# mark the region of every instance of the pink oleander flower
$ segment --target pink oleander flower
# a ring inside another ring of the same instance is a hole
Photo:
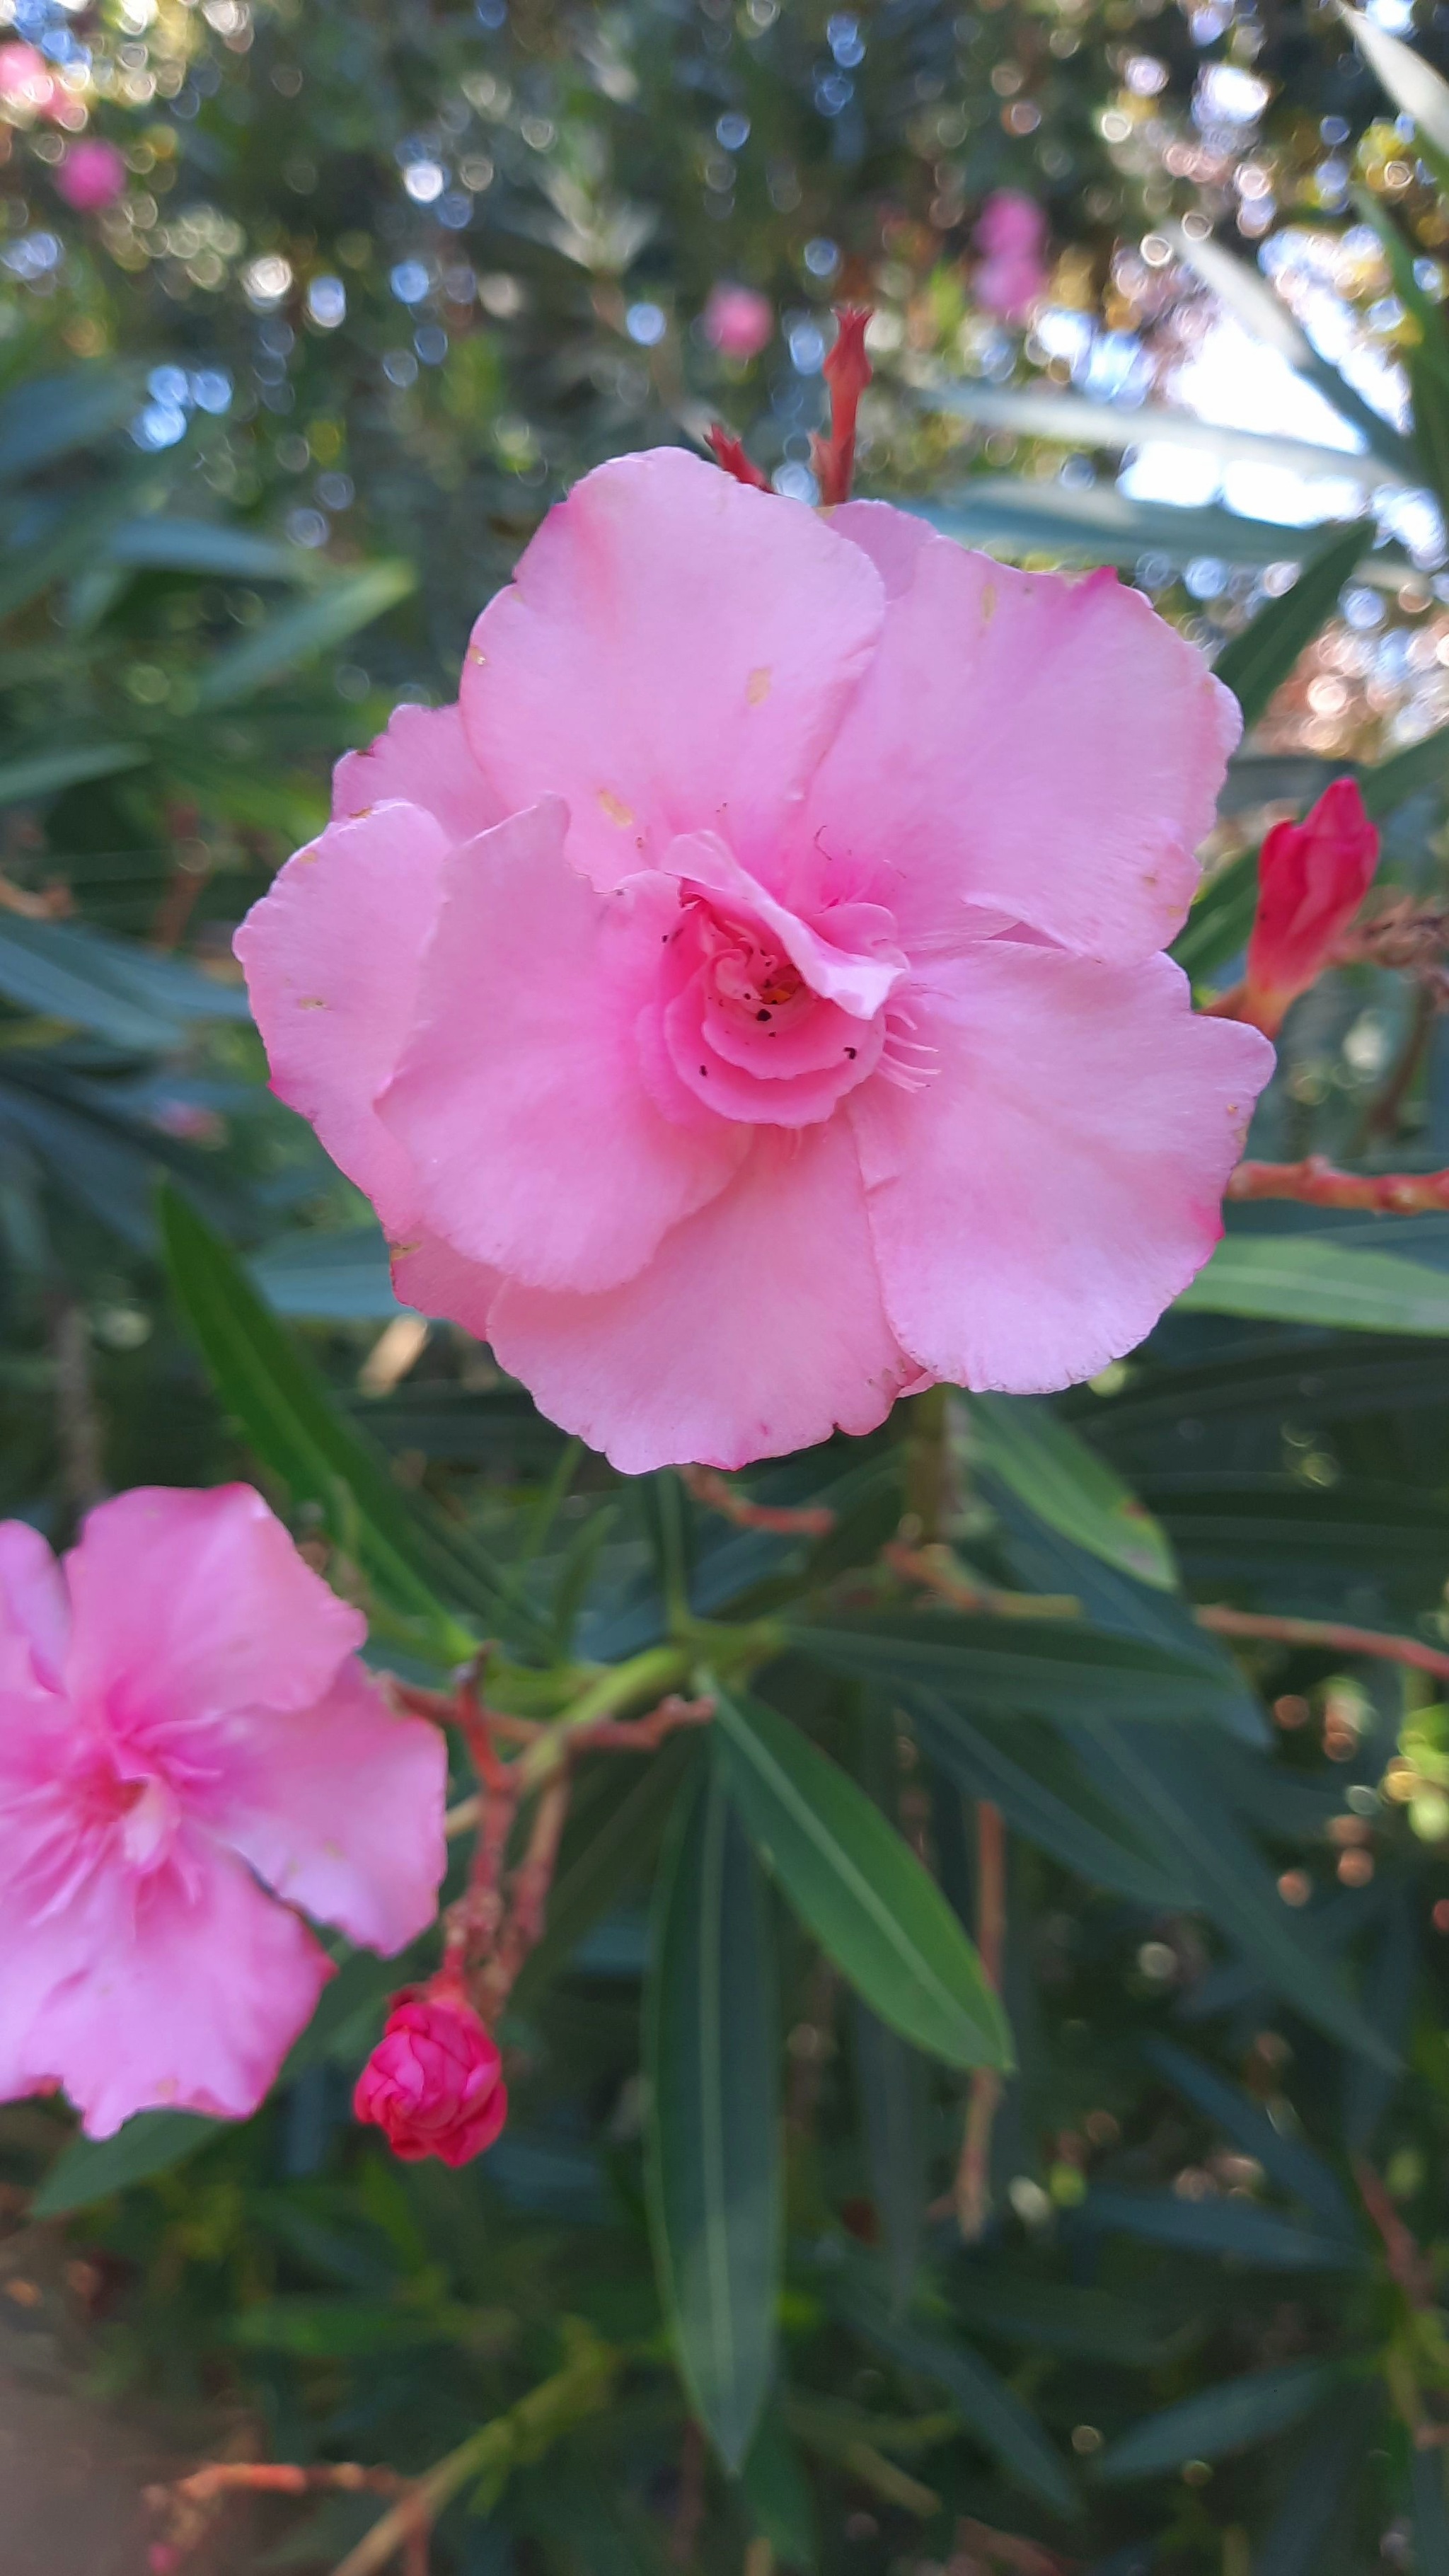
[[[508,2106],[498,2046],[460,1989],[440,1980],[420,1994],[398,1997],[390,2010],[385,2030],[358,2078],[353,2107],[357,2120],[381,2126],[395,2155],[407,2161],[435,2155],[450,2166],[461,2166],[493,2144],[505,2124]]]
[[[770,300],[756,289],[723,281],[712,288],[700,319],[703,337],[724,357],[736,360],[751,360],[766,347],[774,332],[774,313]]]
[[[339,765],[333,823],[289,864],[237,936],[277,1093],[303,1114],[382,1217],[404,1301],[466,1324],[552,1415],[632,1472],[691,1460],[727,1468],[880,1424],[898,1393],[940,1380],[1011,1392],[1061,1388],[1136,1345],[1220,1235],[1219,1197],[1273,1054],[1256,1032],[1193,1015],[1185,977],[1158,951],[1182,923],[1239,714],[1194,650],[1108,571],[1078,581],[1002,568],[886,505],[850,503],[824,516],[667,449],[601,466],[552,512],[474,631],[457,708],[399,710],[382,740]]]
[[[55,102],[57,85],[53,68],[35,46],[19,41],[0,42],[0,104],[24,115],[37,115],[47,113]]]
[[[84,213],[104,211],[123,193],[127,179],[127,166],[117,146],[101,138],[90,138],[71,143],[53,176],[57,193],[75,210]]]
[[[1019,322],[1046,293],[1050,282],[1043,258],[1046,229],[1045,213],[1032,198],[1014,190],[1001,190],[987,198],[975,229],[975,243],[983,255],[972,282],[976,302],[1006,321]]]
[[[26,1523],[0,1523],[0,1879],[5,1899],[5,1973],[0,1985],[0,2099],[65,2087],[92,2137],[106,2137],[134,2112],[159,2105],[236,2118],[255,2110],[333,1969],[294,1906],[386,1955],[401,1949],[431,1922],[444,1865],[445,1744],[426,1722],[393,1715],[356,1657],[366,1623],[310,1570],[257,1492],[233,1485],[210,1492],[141,1487],[98,1506],[61,1563]]]
[[[1362,902],[1375,873],[1380,838],[1366,811],[1356,782],[1342,777],[1327,788],[1302,823],[1280,822],[1269,830],[1260,849],[1257,909],[1248,949],[1246,983],[1235,1000],[1238,1015],[1272,1036],[1292,1003],[1315,982]]]

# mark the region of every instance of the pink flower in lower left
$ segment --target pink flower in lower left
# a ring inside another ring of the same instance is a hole
[[[444,1867],[445,1742],[425,1720],[394,1714],[357,1657],[366,1622],[313,1572],[256,1491],[239,1484],[208,1491],[141,1487],[98,1505],[62,1561],[27,1523],[0,1523],[0,1885],[6,1914],[5,1972],[0,1984],[0,2099],[65,2088],[91,2137],[109,2136],[135,2111],[162,2106],[233,2118],[253,2112],[312,2012],[333,1965],[296,1908],[386,1956],[405,1948],[432,1921]]]

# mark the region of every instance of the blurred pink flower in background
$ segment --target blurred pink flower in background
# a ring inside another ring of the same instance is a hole
[[[5,1974],[0,1986],[0,2099],[65,2087],[92,2137],[108,2136],[134,2112],[157,2105],[237,2118],[255,2109],[333,1970],[293,1905],[387,1955],[401,1949],[432,1921],[444,1863],[445,1743],[426,1721],[394,1715],[357,1659],[366,1623],[310,1570],[257,1492],[233,1485],[210,1492],[141,1487],[97,1507],[61,1563],[27,1523],[0,1523],[0,1881],[5,1903]]]
[[[0,99],[6,106],[35,115],[45,114],[55,102],[57,85],[53,68],[34,46],[20,41],[0,42]]]
[[[467,1325],[551,1415],[632,1472],[692,1460],[727,1468],[879,1425],[899,1393],[941,1379],[977,1388],[1040,1392],[1089,1376],[1135,1345],[1204,1262],[1221,1232],[1219,1200],[1273,1052],[1254,1030],[1193,1015],[1186,978],[1160,951],[1183,921],[1239,712],[1193,648],[1109,571],[1079,581],[1003,568],[887,505],[851,502],[823,517],[669,448],[601,466],[552,512],[473,631],[457,709],[399,709],[385,738],[339,765],[332,823],[251,913],[236,939],[279,1096],[303,1113],[383,1219],[403,1301]]]
[[[78,212],[100,212],[116,201],[123,192],[127,181],[127,166],[118,147],[102,138],[88,138],[70,143],[54,175],[55,188],[64,201]]]
[[[394,2154],[407,2161],[435,2155],[451,2167],[466,2163],[493,2143],[504,2126],[508,2108],[498,2046],[461,1989],[440,1978],[421,1994],[400,1996],[393,2005],[383,2034],[363,2069],[354,2092],[354,2116],[383,2128]]]
[[[973,234],[982,256],[972,282],[977,303],[1006,321],[1019,322],[1046,293],[1051,280],[1043,259],[1047,219],[1037,202],[1019,191],[1002,190],[987,198]]]
[[[746,361],[760,353],[772,338],[775,315],[770,300],[756,289],[723,281],[712,288],[702,314],[703,336],[723,357]]]

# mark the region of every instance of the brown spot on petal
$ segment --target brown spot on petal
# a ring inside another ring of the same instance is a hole
[[[471,644],[467,649],[465,659],[479,667],[486,667],[487,655],[479,648]]]
[[[298,1003],[298,1008],[308,1010],[319,1010],[328,1007],[325,999],[318,997],[302,997]]]
[[[395,1261],[411,1256],[421,1249],[421,1239],[399,1243],[390,1243],[387,1247],[391,1259]]]
[[[983,624],[989,623],[995,612],[997,604],[997,593],[994,585],[988,584],[983,590],[981,598],[981,610]]]
[[[633,824],[635,818],[631,810],[612,790],[606,788],[598,791],[597,802],[608,820],[620,829],[626,829]]]
[[[746,690],[747,701],[751,707],[761,705],[767,695],[771,685],[772,673],[768,667],[758,667],[749,674]]]

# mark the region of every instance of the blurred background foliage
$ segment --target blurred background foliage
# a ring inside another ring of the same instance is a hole
[[[238,916],[325,812],[328,763],[404,698],[451,696],[468,624],[566,482],[606,454],[730,422],[784,491],[806,498],[833,300],[875,306],[860,483],[1024,561],[1115,562],[1220,661],[1250,720],[1179,955],[1206,993],[1236,973],[1263,827],[1351,766],[1386,836],[1371,939],[1294,1010],[1253,1150],[1421,1173],[1449,1162],[1445,997],[1449,616],[1444,540],[1449,94],[1414,84],[1392,40],[1449,59],[1449,11],[1383,0],[1357,41],[1334,8],[1218,0],[886,0],[848,12],[783,0],[423,6],[420,0],[0,0],[0,1502],[63,1541],[90,1500],[124,1484],[255,1475],[373,1620],[378,1658],[426,1681],[477,1639],[499,1637],[533,1706],[710,1622],[715,1655],[783,1621],[728,1729],[580,1769],[550,1925],[505,2023],[514,2119],[476,2168],[402,2167],[348,2120],[349,2087],[404,1967],[348,1958],[265,2111],[238,2130],[162,2113],[89,2150],[51,2102],[0,2110],[0,2326],[14,2571],[367,2567],[377,2492],[142,2502],[202,2459],[445,2469],[431,2559],[440,2576],[644,2576],[667,2568],[951,2576],[1449,2576],[1449,2196],[1449,1213],[1385,1219],[1271,1201],[1233,1209],[1224,1250],[1139,1354],[1051,1406],[930,1398],[886,1429],[721,1489],[616,1477],[555,1432],[464,1336],[397,1311],[368,1214],[267,1091],[228,946]],[[1016,2072],[974,2075],[840,1895],[867,1802],[979,1941],[1013,2024]],[[1040,294],[1019,323],[983,303],[976,224],[1001,187],[1044,211]],[[769,335],[752,358],[721,354],[705,316],[721,279],[769,299]],[[812,1862],[761,1785],[783,1765],[830,1831]],[[712,2003],[726,2035],[714,2128],[693,2042]],[[725,1991],[702,1990],[707,1842]],[[703,2297],[683,2256],[713,2228],[725,2290]]]

